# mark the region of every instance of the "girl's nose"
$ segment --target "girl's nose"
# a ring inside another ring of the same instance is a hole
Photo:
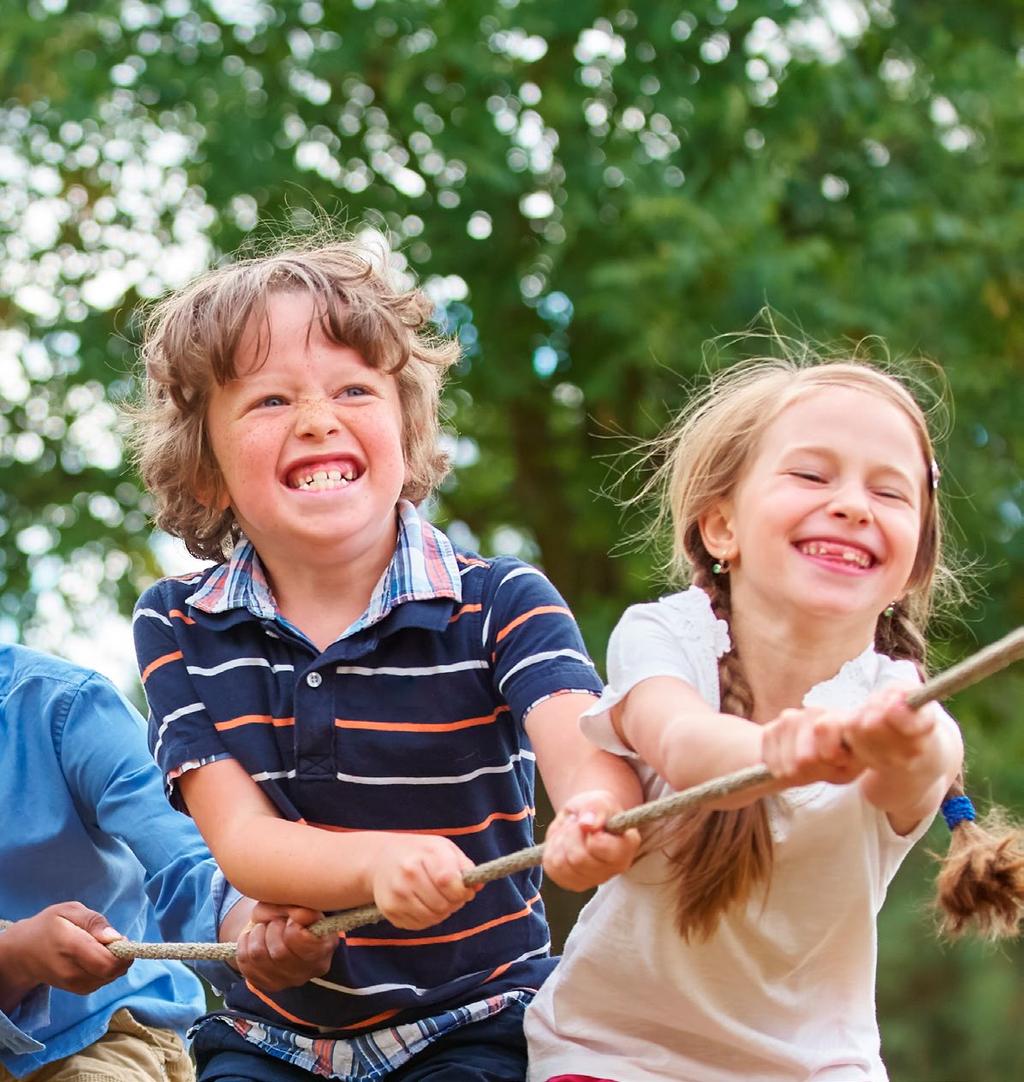
[[[871,504],[867,493],[861,485],[851,482],[841,486],[833,495],[829,509],[830,513],[851,522],[860,524],[870,522],[872,518]]]
[[[296,434],[301,437],[322,439],[338,431],[340,424],[330,401],[321,397],[300,400],[298,406],[295,427]]]

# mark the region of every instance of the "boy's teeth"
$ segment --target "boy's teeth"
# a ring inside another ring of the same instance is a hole
[[[301,490],[329,490],[344,487],[349,484],[350,477],[342,476],[341,470],[334,469],[327,471],[319,470],[309,474],[299,480],[295,487]]]

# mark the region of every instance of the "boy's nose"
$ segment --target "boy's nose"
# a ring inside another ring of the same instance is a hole
[[[295,426],[296,434],[300,436],[321,439],[339,430],[340,424],[331,402],[323,397],[300,400],[298,407]]]

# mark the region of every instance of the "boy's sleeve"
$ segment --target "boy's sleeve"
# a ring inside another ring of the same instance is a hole
[[[180,639],[186,635],[190,619],[183,613],[164,604],[158,584],[145,593],[137,605],[133,619],[133,633],[140,676],[149,706],[149,746],[166,781],[170,801],[179,807],[174,780],[183,770],[231,756],[224,746],[202,699],[197,693],[185,660]]]
[[[31,1033],[40,1031],[49,1024],[50,987],[40,985],[26,996],[9,1015],[0,1010],[0,1051],[12,1053],[18,1055],[41,1051],[45,1046],[31,1037]]]
[[[223,879],[192,820],[172,808],[165,797],[160,772],[148,752],[143,719],[120,693],[102,677],[94,674],[81,685],[54,734],[64,772],[86,825],[106,835],[119,838],[129,847],[144,869],[145,886],[163,936],[169,941],[216,942],[225,893]],[[210,972],[210,980],[224,979],[219,965]]]
[[[485,596],[483,631],[484,644],[492,663],[497,691],[520,721],[540,702],[553,695],[570,691],[599,694],[602,686],[572,613],[550,581],[537,569],[513,560],[496,561],[491,573],[492,584]]]

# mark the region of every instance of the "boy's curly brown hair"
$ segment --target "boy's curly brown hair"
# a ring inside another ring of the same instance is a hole
[[[323,332],[332,341],[356,350],[374,368],[396,375],[403,420],[403,449],[407,474],[401,496],[415,503],[427,497],[450,467],[439,445],[439,400],[446,370],[459,359],[458,343],[440,335],[429,326],[434,306],[422,291],[397,287],[370,249],[353,239],[304,248],[290,248],[218,268],[156,304],[146,316],[141,353],[145,366],[143,395],[130,410],[131,442],[142,478],[155,502],[155,525],[183,541],[192,556],[219,561],[225,559],[240,534],[231,509],[219,510],[206,496],[219,490],[220,474],[207,431],[206,418],[212,389],[237,377],[236,354],[241,336],[252,321],[263,324],[269,295],[302,291],[313,297]]]

